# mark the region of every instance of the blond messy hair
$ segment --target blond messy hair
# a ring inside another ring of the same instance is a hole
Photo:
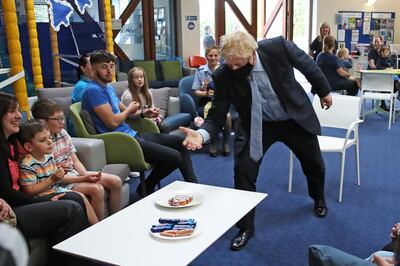
[[[346,48],[340,48],[337,52],[337,57],[340,59],[346,57],[348,54],[349,56],[349,50]]]
[[[247,58],[253,55],[254,50],[258,48],[258,45],[253,36],[246,32],[240,31],[235,31],[222,36],[221,41],[222,43],[221,54],[225,59],[229,59],[232,56],[236,56],[242,58]]]

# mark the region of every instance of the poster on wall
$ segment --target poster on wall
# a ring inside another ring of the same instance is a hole
[[[369,44],[373,42],[373,37],[381,35],[385,43],[392,43],[394,38],[395,12],[373,12],[339,11],[338,18],[338,25],[337,38],[338,42],[345,43],[345,45],[351,52],[356,53],[360,52],[362,54],[369,50]],[[356,46],[359,44],[364,44],[367,46]]]

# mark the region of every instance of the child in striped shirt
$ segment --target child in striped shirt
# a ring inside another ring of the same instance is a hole
[[[59,182],[64,178],[64,170],[57,167],[52,154],[53,148],[53,142],[48,128],[41,121],[31,121],[21,125],[19,135],[18,137],[21,144],[27,152],[21,162],[20,169],[20,174],[19,181],[23,191],[28,194],[34,196],[45,196],[49,194],[70,192],[70,190],[64,188],[59,185]],[[89,223],[94,224],[98,222],[98,219],[94,211],[86,197],[80,193],[85,203]]]

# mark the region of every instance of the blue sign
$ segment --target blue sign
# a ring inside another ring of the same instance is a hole
[[[197,16],[185,16],[185,20],[188,21],[197,21]]]
[[[193,22],[189,22],[187,25],[187,26],[189,30],[193,30],[195,27],[195,23]]]

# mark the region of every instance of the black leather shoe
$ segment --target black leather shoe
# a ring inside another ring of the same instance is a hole
[[[315,202],[314,209],[313,209],[315,216],[319,218],[323,218],[327,216],[328,210],[328,209],[324,200],[320,200]]]
[[[240,230],[237,235],[233,238],[231,245],[231,250],[237,251],[243,249],[247,244],[250,239],[254,234],[254,231],[246,230]]]

